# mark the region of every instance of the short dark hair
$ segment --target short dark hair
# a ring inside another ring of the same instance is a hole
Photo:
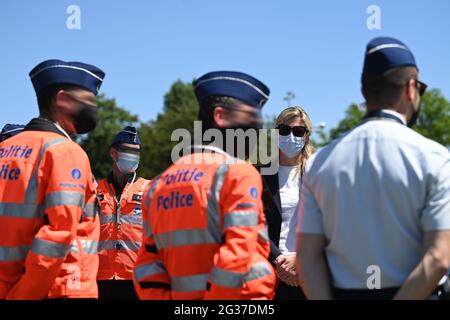
[[[368,104],[375,104],[381,106],[389,106],[397,103],[401,96],[404,88],[410,79],[417,79],[417,75],[418,73],[416,68],[411,66],[399,67],[387,71],[381,75],[373,76],[365,76],[362,81],[362,92]]]
[[[40,114],[45,114],[49,112],[52,105],[53,100],[56,94],[61,90],[68,90],[76,88],[76,86],[64,84],[54,84],[56,85],[51,85],[41,90],[37,95],[37,100]]]
[[[214,109],[219,106],[226,108],[232,108],[239,104],[243,102],[235,98],[226,96],[210,96],[203,101],[200,106],[198,116],[198,120],[203,121],[203,129],[208,129],[214,127],[214,123],[213,114]]]

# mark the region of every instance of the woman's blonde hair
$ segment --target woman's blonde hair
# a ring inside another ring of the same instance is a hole
[[[314,150],[310,138],[313,130],[311,121],[308,115],[304,109],[298,106],[290,106],[282,111],[278,116],[276,120],[276,126],[282,124],[286,124],[293,119],[298,118],[301,120],[308,130],[305,134],[305,145],[301,152],[301,160],[299,164],[298,171],[302,176],[304,172],[307,160],[313,154]]]

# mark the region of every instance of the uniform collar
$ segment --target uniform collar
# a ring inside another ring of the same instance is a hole
[[[56,133],[65,137],[71,140],[72,140],[68,134],[61,127],[50,120],[42,118],[34,118],[25,126],[24,131],[40,131],[51,132]]]
[[[115,179],[114,181],[114,175],[112,171],[108,174],[107,179],[107,181],[110,183],[114,183]],[[133,180],[133,175],[131,175],[127,180],[128,184],[129,183]],[[136,181],[140,178],[137,174],[135,180]]]
[[[127,184],[132,183],[133,181],[134,174],[130,176],[127,180],[127,183],[123,186],[118,185],[114,178],[113,172],[111,171],[107,177],[107,182],[113,186],[115,192],[117,197],[120,197],[122,194]],[[136,174],[134,181],[135,183],[139,178],[139,176]]]
[[[404,125],[407,125],[407,123],[404,116],[398,112],[393,110],[387,109],[382,109],[381,111],[385,113],[390,114],[396,117],[400,120],[401,120]]]
[[[406,126],[407,125],[405,119],[403,115],[395,111],[387,109],[377,109],[379,110],[374,110],[369,112],[365,115],[363,119],[363,123],[364,123],[371,120],[375,120],[386,119],[397,122],[398,123]]]

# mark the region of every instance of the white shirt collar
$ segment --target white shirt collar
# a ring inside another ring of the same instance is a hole
[[[401,120],[404,125],[408,125],[407,124],[405,117],[401,114],[396,111],[388,109],[382,109],[383,112],[390,114],[396,117]]]

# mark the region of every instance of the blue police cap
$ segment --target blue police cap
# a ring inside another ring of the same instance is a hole
[[[23,131],[23,130],[25,126],[24,125],[12,124],[6,124],[2,129],[0,135],[0,141],[3,141]]]
[[[227,71],[217,71],[208,73],[197,79],[193,83],[195,92],[197,99],[200,104],[207,98],[211,96],[225,96],[235,98],[251,106],[260,110],[268,99],[270,92],[269,88],[263,83],[257,79],[247,74],[241,72]]]
[[[51,85],[58,84],[65,84],[77,86],[87,90],[97,95],[103,80],[105,73],[100,69],[92,65],[79,62],[68,62],[52,59],[54,60],[47,60],[39,64],[30,71],[29,75],[36,93],[37,94],[43,89]]]
[[[366,48],[363,71],[363,79],[366,75],[373,76],[380,75],[391,69],[403,66],[412,66],[418,68],[413,55],[409,48],[402,42],[396,39],[388,37],[377,37],[369,42]]]
[[[121,143],[125,143],[129,144],[140,145],[141,143],[140,139],[137,133],[137,129],[135,127],[131,126],[126,126],[123,130],[118,133],[113,139],[111,145],[113,145]]]

